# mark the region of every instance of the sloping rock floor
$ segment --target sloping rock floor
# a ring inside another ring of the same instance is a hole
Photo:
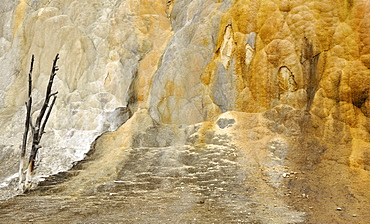
[[[206,145],[202,148],[195,148],[190,146],[157,148],[138,148],[132,149],[128,160],[120,171],[117,179],[110,182],[103,183],[96,188],[94,193],[83,195],[69,195],[62,192],[51,193],[55,186],[73,176],[78,176],[79,170],[74,170],[51,177],[40,185],[36,190],[7,201],[0,204],[0,223],[20,223],[24,222],[43,223],[297,223],[302,221],[301,213],[290,211],[288,207],[276,201],[271,193],[260,187],[259,180],[250,172],[251,168],[243,162],[241,153],[235,147],[216,145]]]

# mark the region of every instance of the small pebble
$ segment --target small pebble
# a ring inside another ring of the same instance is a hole
[[[335,210],[340,211],[343,209],[340,207],[339,207]]]

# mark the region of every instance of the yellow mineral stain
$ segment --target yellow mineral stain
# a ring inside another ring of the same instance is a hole
[[[19,0],[19,4],[17,6],[15,10],[14,16],[13,29],[13,39],[16,34],[19,28],[19,27],[22,23],[26,14],[27,8],[29,7],[28,0]]]
[[[198,132],[199,136],[194,145],[195,145],[196,148],[201,149],[206,145],[206,136],[207,132],[211,132],[214,128],[214,121],[205,121],[207,122],[203,122],[201,127],[199,131]]]
[[[133,22],[137,36],[142,40],[150,40],[142,43],[141,52],[144,56],[139,65],[136,87],[137,91],[138,108],[144,109],[148,107],[150,92],[152,84],[152,80],[158,68],[163,52],[167,45],[169,38],[173,35],[173,31],[171,31],[171,25],[167,15],[166,16],[167,4],[163,1],[140,0],[140,4],[136,4],[136,1],[132,1],[134,10],[138,15],[134,17]]]
[[[214,75],[214,71],[216,67],[216,65],[215,60],[214,60],[210,62],[207,66],[205,70],[202,74],[201,77],[201,81],[204,85],[208,86],[211,82],[212,79]]]
[[[167,80],[165,86],[164,90],[165,88],[166,93],[164,98],[169,98],[167,97],[173,96],[180,97],[180,98],[184,96],[184,91],[183,93],[184,88],[180,87],[179,88],[179,84],[177,84],[173,81]]]

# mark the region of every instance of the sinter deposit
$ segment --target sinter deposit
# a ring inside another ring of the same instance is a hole
[[[0,222],[97,223],[368,223],[370,215],[370,2],[363,0],[141,0],[5,0],[0,3],[0,196]],[[18,193],[17,186],[20,150],[26,117],[27,83],[31,54],[35,55],[33,78],[33,120],[40,112],[53,60],[57,52],[59,70],[53,84],[58,96],[43,136],[33,181],[41,185],[28,194],[10,199]]]

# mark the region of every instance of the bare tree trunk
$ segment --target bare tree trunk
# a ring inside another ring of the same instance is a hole
[[[20,159],[19,176],[19,190],[23,190],[24,172],[25,155],[26,151],[28,134],[30,124],[31,116],[31,112],[32,98],[31,94],[32,90],[32,75],[34,59],[34,55],[32,55],[30,70],[28,80],[29,85],[28,86],[28,101],[24,104],[26,104],[26,113],[25,130],[23,136],[23,141],[21,151]]]
[[[29,73],[29,99],[27,103],[27,113],[25,125],[25,130],[21,154],[20,169],[20,180],[19,184],[22,191],[25,185],[26,190],[30,188],[32,183],[31,182],[32,176],[34,172],[35,168],[35,164],[38,151],[41,147],[40,143],[42,136],[45,132],[44,131],[46,124],[49,118],[51,112],[56,100],[56,96],[58,92],[52,93],[52,88],[55,75],[58,70],[59,70],[56,64],[59,58],[59,54],[57,54],[54,60],[52,70],[50,75],[45,97],[44,102],[35,124],[33,124],[31,114],[32,99],[31,95],[32,83],[32,70],[34,58],[32,55],[30,75]],[[28,162],[27,169],[25,184],[23,187],[22,183],[24,179],[24,160],[26,149],[27,139],[29,127],[31,127],[32,135],[32,146]],[[51,98],[53,98],[50,104],[49,103]]]

